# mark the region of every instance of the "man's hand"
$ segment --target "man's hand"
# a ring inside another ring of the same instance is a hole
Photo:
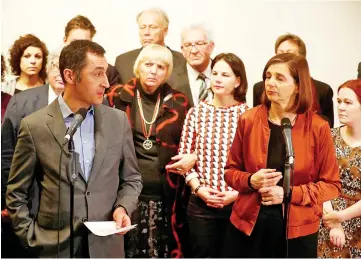
[[[191,168],[193,168],[197,159],[197,156],[194,154],[180,154],[170,158],[174,161],[178,161],[170,165],[167,165],[166,168],[168,171],[182,175],[183,175],[188,172]]]
[[[131,221],[129,217],[126,212],[126,211],[123,207],[120,207],[116,208],[113,214],[113,219],[116,223],[116,228],[119,229],[130,226],[131,225]],[[122,235],[126,234],[126,233],[130,230],[122,232],[117,233],[117,234]]]
[[[261,188],[275,186],[282,177],[282,173],[280,172],[276,172],[276,170],[274,169],[260,169],[260,170],[253,174],[251,176],[250,182],[252,187],[257,190]]]
[[[282,204],[283,203],[284,191],[282,187],[278,186],[274,186],[270,187],[260,188],[258,192],[261,194],[262,200],[262,204],[267,206],[268,205]]]

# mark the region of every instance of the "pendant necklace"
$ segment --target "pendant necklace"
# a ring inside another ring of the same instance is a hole
[[[153,147],[153,143],[152,142],[149,138],[151,134],[153,125],[155,121],[159,110],[160,102],[160,92],[158,95],[153,114],[152,119],[149,123],[145,118],[143,111],[140,93],[137,89],[137,101],[142,124],[142,129],[144,136],[146,139],[143,143],[143,145],[144,149],[149,150]],[[149,126],[149,130],[147,133],[147,125],[151,125]]]

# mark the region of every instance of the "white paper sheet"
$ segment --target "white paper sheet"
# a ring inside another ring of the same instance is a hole
[[[116,224],[115,221],[96,221],[90,222],[92,221],[86,221],[88,222],[84,222],[84,223],[89,230],[94,234],[98,236],[106,236],[121,232],[128,230],[134,229],[137,225],[137,224],[126,227],[119,229],[116,228]]]

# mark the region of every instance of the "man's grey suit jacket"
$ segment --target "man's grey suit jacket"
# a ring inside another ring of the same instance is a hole
[[[167,82],[172,88],[177,90],[183,93],[187,96],[189,102],[193,107],[193,102],[192,95],[190,87],[189,82],[186,65],[186,61],[181,53],[170,49],[172,54],[173,60],[173,70],[171,75]],[[121,84],[125,84],[131,79],[135,77],[133,73],[133,68],[136,60],[138,56],[142,49],[136,49],[122,54],[117,57],[115,62],[115,66],[121,78]]]
[[[59,160],[66,129],[57,98],[52,104],[28,116],[21,121],[18,139],[11,168],[6,196],[7,209],[12,220],[15,232],[23,243],[41,257],[55,257],[57,249],[57,230],[60,229],[60,252],[59,257],[69,257],[70,214],[70,184],[67,174],[66,165],[69,161],[69,152],[67,146],[63,147],[64,154],[61,166],[60,225],[58,225],[57,202],[58,202]],[[124,207],[129,216],[135,208],[142,185],[134,149],[132,134],[128,120],[124,112],[102,105],[97,105],[94,112],[95,126],[95,151],[94,160],[88,182],[84,180],[81,173],[74,186],[75,192],[75,210],[73,219],[75,231],[75,250],[82,244],[84,233],[83,221],[104,221],[113,220],[112,216],[115,206],[120,205]],[[118,235],[101,237],[88,233],[88,244],[90,257],[124,257],[123,237]],[[37,180],[40,191],[40,205],[35,217],[30,216],[27,205],[28,199],[28,191],[33,183],[33,179]]]

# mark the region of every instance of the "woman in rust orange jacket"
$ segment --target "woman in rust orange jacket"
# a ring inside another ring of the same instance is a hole
[[[263,104],[245,112],[239,119],[237,131],[229,155],[225,171],[225,182],[240,193],[235,202],[231,217],[232,224],[227,235],[229,257],[284,257],[287,243],[288,257],[317,257],[317,237],[323,202],[337,197],[340,192],[340,182],[336,157],[329,126],[327,122],[311,111],[312,101],[311,79],[306,59],[289,53],[274,56],[268,61],[263,73],[265,88],[263,99]],[[291,188],[291,193],[288,228],[288,243],[285,242],[282,207],[284,194],[282,182],[286,158],[285,143],[280,124],[282,118],[288,118],[292,126],[291,130],[295,157],[293,184]]]

